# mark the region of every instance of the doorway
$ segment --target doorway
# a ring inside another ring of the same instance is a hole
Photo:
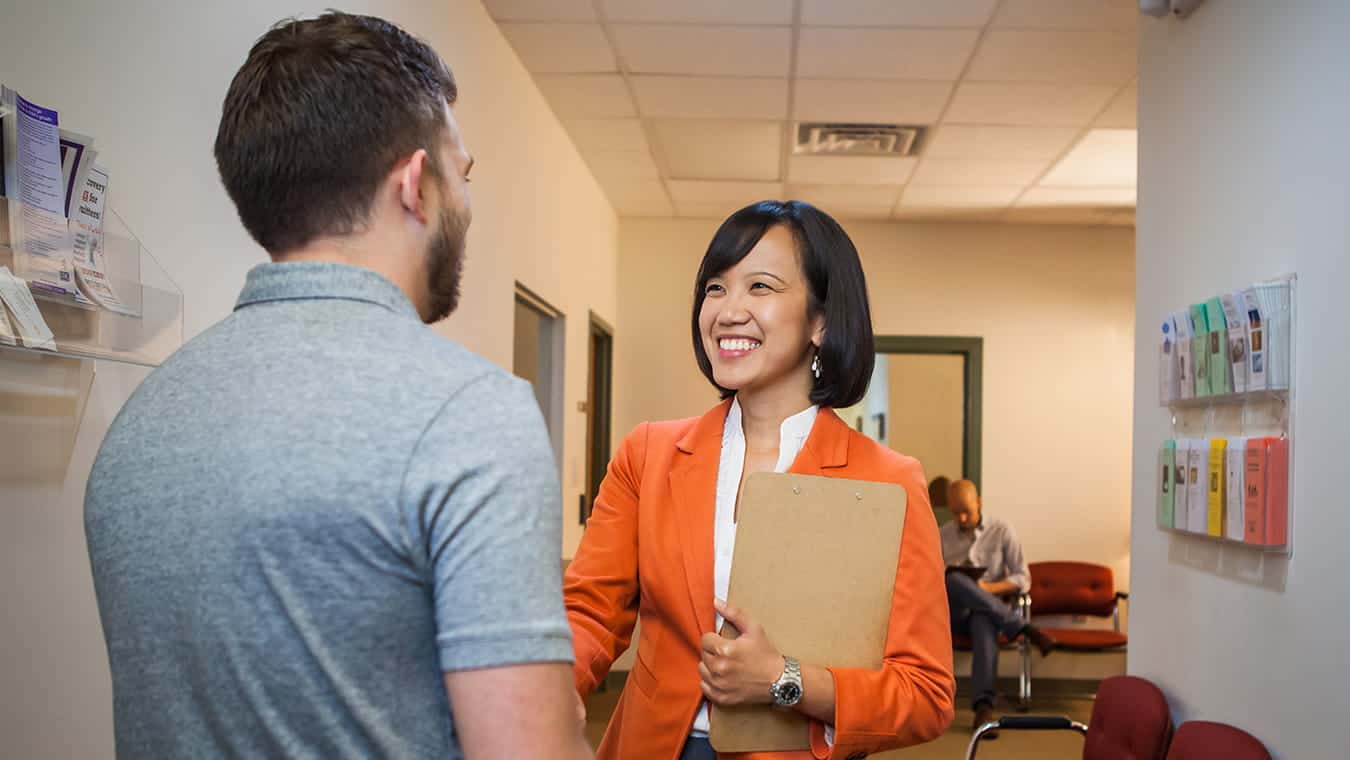
[[[562,418],[565,323],[563,314],[522,285],[517,284],[515,298],[513,354],[513,373],[531,383],[548,431],[556,463],[562,465]]]
[[[589,342],[589,366],[588,393],[585,410],[587,415],[587,440],[586,489],[579,511],[579,521],[584,525],[588,520],[601,484],[606,474],[611,452],[612,377],[613,357],[613,329],[593,312],[590,317]]]
[[[876,340],[876,363],[867,394],[861,403],[838,412],[847,424],[884,445],[920,460],[930,481],[942,475],[952,481],[964,478],[981,485],[982,337],[878,336]],[[950,512],[942,505],[933,506],[940,525],[950,519]]]

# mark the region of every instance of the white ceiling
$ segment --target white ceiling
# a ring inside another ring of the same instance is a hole
[[[800,198],[843,218],[951,220],[1133,225],[1136,178],[1136,0],[485,0],[486,6],[564,124],[620,215],[724,217],[741,205],[766,198]],[[917,157],[793,156],[790,137],[797,121],[898,123],[930,127]]]

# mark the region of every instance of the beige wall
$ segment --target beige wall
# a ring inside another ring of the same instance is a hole
[[[227,3],[174,3],[149,0],[6,2],[0,12],[0,78],[34,100],[60,110],[63,123],[95,136],[112,177],[110,201],[184,290],[186,333],[192,337],[230,312],[247,270],[266,258],[244,233],[216,175],[211,149],[224,90],[254,39],[283,15],[315,13],[332,3],[243,0]],[[478,0],[369,0],[343,4],[345,10],[386,16],[431,41],[454,68],[462,91],[457,113],[467,144],[477,157],[473,187],[474,213],[461,312],[436,329],[510,370],[515,281],[520,281],[567,315],[564,490],[560,517],[566,527],[564,548],[577,541],[576,498],[583,490],[585,422],[575,403],[586,398],[587,313],[592,310],[620,328],[615,301],[617,224],[613,212],[547,105]],[[103,362],[62,483],[0,482],[0,609],[0,754],[6,757],[112,758],[110,685],[86,557],[81,508],[84,482],[107,425],[145,373]],[[20,438],[0,428],[0,457],[11,458]]]
[[[1350,118],[1350,100],[1327,95],[1341,90],[1350,62],[1350,4],[1331,0],[1280,3],[1236,0],[1206,3],[1184,22],[1140,24],[1138,276],[1135,401],[1132,672],[1159,683],[1179,717],[1236,723],[1266,742],[1277,758],[1345,758],[1344,722],[1350,666],[1343,654],[1350,615],[1345,555],[1350,513],[1345,507],[1345,434],[1350,418],[1345,389],[1350,363],[1343,331],[1350,263],[1345,184],[1350,168],[1344,125]],[[1285,273],[1297,273],[1290,510],[1293,558],[1285,559],[1160,531],[1155,527],[1156,447],[1170,435],[1169,413],[1158,407],[1158,327],[1163,312],[1212,294]]]
[[[1014,523],[1031,559],[1085,559],[1113,566],[1123,588],[1128,578],[1130,452],[1134,330],[1133,231],[1119,228],[962,225],[848,224],[847,228],[863,255],[877,334],[972,336],[984,337],[983,478],[986,509]],[[619,314],[623,326],[616,337],[615,432],[620,437],[642,420],[701,414],[717,400],[694,364],[689,328],[694,273],[718,222],[710,220],[623,219],[620,225]]]

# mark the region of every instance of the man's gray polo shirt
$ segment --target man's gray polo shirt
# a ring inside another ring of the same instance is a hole
[[[329,263],[273,263],[250,271],[235,313],[184,346],[139,387],[108,432],[88,483],[85,516],[90,556],[112,671],[117,752],[122,758],[459,758],[442,671],[573,658],[560,590],[560,501],[554,461],[531,388],[422,325],[411,303],[391,282],[369,270]]]

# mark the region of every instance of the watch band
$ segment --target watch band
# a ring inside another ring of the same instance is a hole
[[[770,692],[774,705],[780,707],[791,707],[799,703],[803,695],[803,683],[800,662],[792,657],[784,656],[784,670],[778,679],[770,688]]]

